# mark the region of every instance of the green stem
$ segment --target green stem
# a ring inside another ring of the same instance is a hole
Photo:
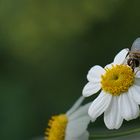
[[[117,132],[110,134],[112,133],[108,134],[100,134],[90,135],[90,139],[104,139],[118,137],[125,136],[133,134],[138,133],[140,132],[140,128],[136,128],[138,129],[129,130],[124,132],[117,133]]]

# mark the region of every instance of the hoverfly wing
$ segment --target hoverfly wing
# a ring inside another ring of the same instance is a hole
[[[132,52],[140,53],[140,37],[136,39],[133,43],[131,49]]]

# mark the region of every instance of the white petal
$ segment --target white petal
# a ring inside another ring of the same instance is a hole
[[[87,130],[86,132],[84,132],[81,136],[77,137],[72,137],[68,135],[65,136],[65,140],[89,140],[89,134]]]
[[[129,91],[130,97],[132,97],[137,104],[140,104],[140,86],[134,85],[131,87],[130,87]]]
[[[120,95],[119,98],[119,107],[121,111],[121,114],[124,119],[128,121],[136,118],[139,116],[139,108],[137,103],[135,103],[133,99],[132,100],[130,96],[129,98],[129,94],[125,93],[124,93]]]
[[[92,95],[98,92],[101,88],[101,87],[100,83],[98,83],[88,82],[83,89],[82,93],[84,97],[87,97]]]
[[[76,110],[78,109],[76,108],[80,108],[79,107],[82,103],[85,98],[82,96],[75,102],[75,103],[67,113],[66,113],[68,116]]]
[[[113,63],[116,64],[122,64],[123,63],[125,59],[127,54],[128,54],[129,49],[126,48],[122,50],[115,56],[114,61]]]
[[[134,84],[138,86],[140,86],[140,78],[135,78]]]
[[[113,96],[110,104],[106,111],[105,110],[104,117],[104,121],[108,129],[116,129],[120,128],[121,124],[122,126],[123,118],[121,116],[120,111],[118,105],[118,98],[119,97],[115,96],[114,97]]]
[[[90,121],[90,117],[87,115],[85,116],[83,116],[78,118],[71,121],[69,121],[69,122],[66,129],[66,135],[70,135],[72,137],[77,137],[81,136],[85,131],[86,133],[86,130]]]
[[[113,63],[111,63],[107,65],[106,64],[105,69],[108,68],[108,69],[112,68]]]
[[[95,121],[97,117],[101,115],[108,107],[111,101],[112,97],[112,95],[108,93],[105,93],[103,90],[99,95],[93,102],[90,107],[88,112],[93,121]]]
[[[134,69],[135,75],[136,78],[140,78],[140,67],[138,67]]]
[[[79,108],[74,112],[70,115],[68,117],[70,121],[74,119],[78,119],[76,118],[81,117],[87,115],[88,115],[88,111],[89,107],[91,104],[92,103],[88,103],[84,105]]]
[[[97,66],[93,66],[89,71],[87,75],[87,77],[88,81],[93,82],[98,82],[99,84],[101,77],[101,75],[105,73],[105,71],[101,66],[95,65]]]
[[[140,71],[138,71],[135,76],[137,77],[135,78],[140,78]]]

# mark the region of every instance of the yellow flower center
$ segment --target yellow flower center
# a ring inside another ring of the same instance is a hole
[[[117,96],[123,93],[128,91],[129,87],[133,84],[135,75],[131,68],[129,66],[125,65],[116,65],[114,66],[113,64],[112,68],[108,68],[107,67],[106,72],[103,76],[102,74],[101,81],[101,85],[103,90],[115,96]]]
[[[48,127],[45,132],[45,140],[64,140],[65,136],[65,131],[68,121],[68,119],[66,115],[65,114],[61,114],[61,115],[54,116],[49,120]]]

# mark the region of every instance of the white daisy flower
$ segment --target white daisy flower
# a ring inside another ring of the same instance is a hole
[[[128,53],[129,49],[124,49],[118,53],[114,59],[113,63],[108,65],[104,68],[101,68],[103,67],[97,65],[91,68],[88,73],[87,78],[89,82],[86,84],[83,90],[83,96],[87,97],[92,95],[96,93],[101,89],[101,91],[98,97],[94,100],[89,108],[88,113],[94,122],[98,116],[99,117],[103,112],[104,114],[104,121],[107,128],[112,129],[118,129],[122,125],[123,119],[127,120],[128,121],[137,118],[139,115],[139,108],[138,104],[140,104],[140,74],[135,72],[127,65],[126,64],[126,59],[125,59]]]
[[[46,130],[45,135],[45,140],[88,140],[89,136],[89,134],[87,130],[88,125],[90,122],[90,118],[88,114],[88,109],[91,104],[92,103],[85,104],[87,105],[80,106],[84,99],[84,97],[80,97],[79,99],[73,106],[69,111],[64,114],[56,115],[58,116],[53,116],[49,122],[48,127]]]

